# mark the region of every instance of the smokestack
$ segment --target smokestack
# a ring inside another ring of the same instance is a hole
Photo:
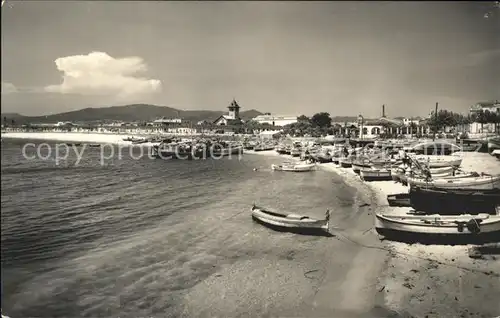
[[[383,104],[382,107],[382,117],[385,118],[386,117],[385,114],[385,104]]]

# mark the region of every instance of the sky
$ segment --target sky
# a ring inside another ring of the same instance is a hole
[[[89,107],[103,107],[136,103],[148,103],[188,110],[225,110],[234,97],[245,111],[251,109],[282,115],[310,115],[324,110],[334,116],[380,116],[383,103],[388,116],[426,116],[438,101],[441,108],[465,112],[472,104],[480,101],[500,99],[500,10],[494,2],[305,2],[238,1],[234,2],[64,1],[7,1],[2,8],[1,49],[2,113],[15,112],[27,115],[43,115],[64,112]]]

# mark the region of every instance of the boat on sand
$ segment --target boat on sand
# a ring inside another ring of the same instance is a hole
[[[360,176],[362,180],[367,181],[383,181],[392,180],[391,171],[392,170],[384,169],[377,169],[371,168],[373,169],[362,169],[360,172]]]
[[[375,225],[377,233],[386,237],[396,237],[408,236],[416,239],[420,236],[432,237],[441,236],[450,236],[456,238],[462,237],[463,238],[496,238],[500,237],[500,215],[479,214],[475,215],[443,216],[438,214],[434,215],[404,215],[406,216],[383,214],[376,214]]]
[[[328,209],[326,212],[325,219],[321,220],[315,219],[308,216],[293,214],[292,213],[288,214],[281,213],[265,208],[259,207],[253,204],[252,209],[252,218],[256,221],[275,228],[279,228],[288,230],[308,232],[328,232],[329,228],[329,223],[330,213]]]
[[[414,157],[420,164],[424,164],[429,168],[454,167],[459,167],[462,162],[462,158],[456,155],[418,155]]]
[[[285,162],[279,165],[272,164],[271,169],[272,167],[272,170],[280,171],[299,172],[305,172],[314,170],[314,169],[316,165],[314,163],[308,164],[310,163],[297,163]]]
[[[496,214],[496,206],[500,206],[500,190],[464,190],[460,189],[454,190],[443,190],[428,188],[412,187],[407,195],[410,202],[411,207],[418,211],[423,211],[429,214],[433,213],[446,214],[470,214],[485,213]]]
[[[498,159],[500,159],[500,149],[495,149],[497,150],[493,150],[491,154],[497,158]]]
[[[394,207],[411,207],[410,198],[410,197],[409,193],[400,193],[398,194],[392,194],[387,196],[387,200],[389,204],[389,206]]]
[[[349,168],[352,167],[352,158],[350,157],[343,157],[339,159],[339,163],[341,167],[345,168]]]
[[[408,178],[408,182],[411,187],[433,188],[437,189],[450,190],[491,190],[500,189],[500,176],[481,175],[473,174],[468,175],[466,174],[461,177],[459,176],[447,177],[439,179],[433,179],[428,181],[424,179]]]

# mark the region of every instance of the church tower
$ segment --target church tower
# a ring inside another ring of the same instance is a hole
[[[240,107],[237,102],[233,99],[233,100],[229,106],[228,107],[229,111],[228,116],[229,118],[235,120],[239,120],[240,118],[240,113],[239,115]]]

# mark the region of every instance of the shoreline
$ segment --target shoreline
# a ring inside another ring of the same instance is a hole
[[[420,317],[455,317],[475,315],[494,317],[500,315],[500,305],[496,296],[500,293],[500,279],[494,275],[500,272],[500,259],[475,260],[468,257],[467,249],[470,245],[461,246],[408,244],[389,241],[380,241],[374,229],[374,212],[406,213],[410,208],[401,208],[389,207],[386,200],[387,195],[407,191],[406,187],[391,181],[364,182],[349,168],[342,168],[332,163],[318,164],[318,169],[337,174],[347,185],[356,189],[356,203],[354,215],[346,221],[350,230],[340,231],[332,230],[344,244],[351,244],[345,237],[372,248],[362,248],[359,254],[353,259],[346,279],[350,280],[347,287],[342,284],[343,301],[336,305],[353,311],[359,307],[375,316],[379,315],[386,316],[396,313]],[[84,143],[108,143],[120,145],[132,145],[122,139],[131,135],[89,133],[8,133],[2,134],[2,138],[13,139],[53,140],[63,142],[76,141]],[[500,174],[500,166],[496,158],[487,154],[475,153],[463,153],[464,159],[461,166],[465,169],[470,170],[480,166],[487,172]],[[339,288],[331,282],[326,284],[317,295],[319,305],[328,306],[331,294]],[[299,161],[299,158],[278,154],[275,150],[259,152],[245,150],[244,154],[281,158],[288,161]],[[329,276],[333,282],[334,266],[326,274],[326,282]],[[151,142],[136,146],[150,146]],[[488,275],[483,272],[493,273]]]
[[[468,250],[472,245],[437,245],[409,244],[391,241],[370,242],[366,245],[373,248],[365,248],[365,253],[373,253],[374,249],[381,249],[374,253],[383,254],[384,262],[370,265],[373,276],[373,267],[378,268],[377,277],[365,278],[371,280],[376,280],[375,288],[371,288],[375,300],[373,305],[383,312],[384,316],[398,314],[413,317],[467,317],[477,315],[483,317],[497,317],[500,313],[500,305],[496,296],[500,293],[500,259],[494,256],[484,259],[475,260],[468,256]],[[350,168],[343,168],[331,163],[318,164],[319,169],[339,175],[348,186],[369,190],[361,199],[371,205],[371,212],[407,213],[411,208],[389,207],[386,199],[387,195],[408,191],[406,186],[390,181],[363,182]],[[480,153],[463,153],[463,168],[470,170],[474,167],[482,166],[488,173],[500,173],[500,166],[494,157]],[[289,158],[272,151],[267,151],[267,154],[254,152],[252,154]],[[379,237],[373,226],[374,215],[371,214],[372,224],[370,231],[373,237]],[[353,237],[359,242],[362,235],[353,233]]]

